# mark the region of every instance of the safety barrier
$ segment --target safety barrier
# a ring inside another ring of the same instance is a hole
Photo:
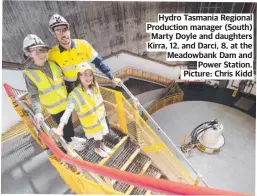
[[[122,69],[115,72],[114,73],[115,76],[119,78],[124,79],[128,77],[133,77],[148,81],[150,81],[164,86],[168,86],[171,82],[175,83],[175,80],[170,80],[170,79],[153,73],[137,69],[133,67],[126,67]],[[102,78],[98,78],[98,83],[101,84],[112,84],[112,82],[107,78],[106,78],[100,77]],[[104,75],[99,73],[98,73],[98,75]]]
[[[49,132],[50,128],[49,127],[54,127],[53,121],[43,122],[43,125],[48,127],[46,128],[42,129],[36,128],[33,123],[32,116],[28,114],[20,103],[23,102],[29,106],[31,105],[25,92],[20,93],[22,96],[17,96],[19,93],[18,89],[12,89],[5,83],[5,88],[17,111],[25,122],[31,132],[39,143],[44,148],[48,147],[54,154],[50,155],[49,160],[53,165],[67,184],[75,193],[82,194],[123,194],[116,191],[102,180],[98,178],[100,176],[107,177],[111,179],[115,179],[129,184],[166,194],[211,194],[242,195],[244,194],[194,186],[198,185],[199,181],[193,179],[155,133],[145,122],[140,116],[135,108],[143,110],[140,104],[135,104],[135,107],[130,105],[120,92],[101,87],[101,92],[104,98],[104,103],[106,107],[108,115],[113,126],[115,126],[125,133],[127,133],[135,142],[139,144],[148,156],[166,173],[170,180],[155,179],[150,177],[142,176],[97,165],[81,160],[73,158],[65,154],[53,143],[52,136]],[[173,176],[167,173],[170,171],[174,172]],[[122,88],[127,92],[126,86]],[[48,115],[47,119],[52,118]],[[174,177],[181,177],[175,179]]]
[[[151,114],[155,113],[157,111],[166,106],[180,102],[182,102],[184,97],[184,93],[183,92],[178,85],[177,83],[174,87],[174,91],[160,99],[153,102],[147,109],[148,113]],[[148,119],[146,115],[144,115],[143,118],[146,121]]]
[[[50,160],[53,165],[58,169],[59,169],[59,173],[64,174],[61,176],[65,176],[65,182],[72,187],[73,191],[79,194],[123,194],[118,192],[114,191],[107,187],[98,184],[83,178],[83,171],[86,170],[90,172],[93,172],[102,176],[106,176],[129,184],[152,190],[161,193],[171,195],[171,194],[190,195],[232,195],[236,196],[251,195],[229,191],[224,191],[222,190],[204,187],[196,187],[198,186],[184,184],[182,183],[148,177],[135,174],[101,166],[96,165],[83,161],[72,158],[63,153],[58,147],[54,145],[50,138],[42,132],[39,136],[42,141],[44,141],[54,154],[50,156]],[[83,170],[77,171],[71,170],[68,165],[76,166]],[[94,192],[96,186],[98,187],[97,192]]]

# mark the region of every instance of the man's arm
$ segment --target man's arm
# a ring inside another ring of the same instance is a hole
[[[32,108],[35,114],[35,115],[42,112],[42,110],[40,102],[38,90],[36,86],[29,78],[25,73],[24,76],[24,77],[26,85],[27,90],[29,94],[30,99],[32,103]]]
[[[89,59],[91,60],[91,63],[93,63],[97,69],[98,69],[103,73],[111,80],[113,80],[115,78],[110,69],[107,65],[103,63],[103,59],[89,43],[85,40],[83,40],[86,47],[87,54]]]
[[[107,65],[103,63],[103,60],[101,56],[99,54],[92,62],[95,66],[97,68],[107,76],[110,80],[114,79],[114,75],[112,73],[110,69]]]

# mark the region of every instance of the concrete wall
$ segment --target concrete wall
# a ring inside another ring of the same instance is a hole
[[[141,104],[145,107],[146,107],[151,103],[156,100],[159,96],[165,92],[167,90],[164,88],[160,89],[158,89],[150,91],[140,94],[136,96]],[[127,100],[131,103],[133,103],[131,99],[129,99]]]
[[[129,66],[137,68],[145,71],[154,73],[171,79],[175,79],[177,81],[179,80],[179,76],[181,68],[179,67],[170,67],[161,63],[156,62],[135,56],[129,55],[131,54],[122,53],[121,54],[114,56],[111,57],[105,60],[105,63],[110,67],[113,72],[115,72]]]
[[[10,102],[6,92],[3,86],[1,87],[2,89],[2,132],[4,132],[11,126],[15,124],[19,121],[22,120],[12,106],[11,102]],[[22,71],[8,70],[2,70],[2,84],[7,83],[11,86],[17,89],[24,90],[26,90],[25,82],[23,76]]]
[[[90,1],[86,2],[80,1],[3,1],[3,60],[5,61],[21,63],[23,61],[22,54],[22,44],[24,37],[28,34],[36,34],[52,47],[55,43],[48,29],[48,22],[52,14],[57,13],[63,15],[71,24],[71,34],[73,38],[80,38],[85,39],[91,43],[102,56],[110,55],[112,51],[116,52],[122,49],[141,54],[146,50],[146,42],[148,39],[148,34],[146,34],[145,26],[146,22],[156,22],[158,13],[164,13],[191,12],[191,10],[196,4],[194,3],[174,2],[96,2]],[[165,61],[165,53],[151,53],[151,56]]]

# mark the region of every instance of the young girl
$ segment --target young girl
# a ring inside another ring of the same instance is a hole
[[[99,87],[93,74],[93,70],[89,64],[84,62],[76,65],[78,79],[77,80],[77,86],[69,95],[69,100],[68,105],[60,121],[60,123],[56,131],[57,134],[62,135],[63,129],[67,122],[74,109],[77,113],[81,124],[87,138],[89,139],[93,138],[96,141],[95,152],[102,157],[106,157],[110,154],[112,150],[106,146],[104,144],[103,140],[103,136],[109,133],[109,129],[108,125],[106,121],[106,114],[103,102],[103,99],[100,93]]]

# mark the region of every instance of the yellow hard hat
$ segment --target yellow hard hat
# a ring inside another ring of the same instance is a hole
[[[83,62],[81,63],[76,65],[76,72],[79,73],[83,73],[87,70],[91,70],[93,73],[94,71],[89,63],[85,62]]]

